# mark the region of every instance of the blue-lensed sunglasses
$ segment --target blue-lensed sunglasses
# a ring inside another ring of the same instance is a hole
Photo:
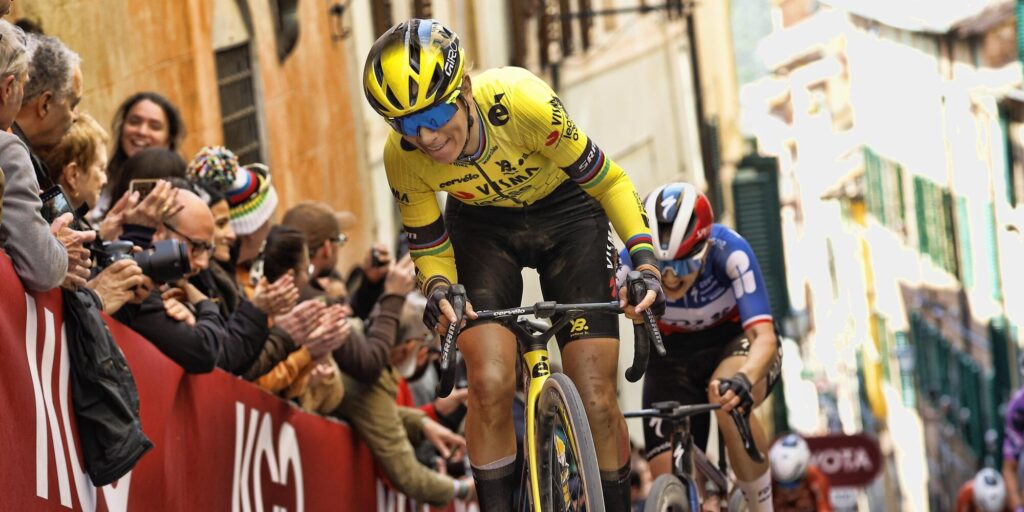
[[[449,102],[443,102],[418,112],[397,118],[389,118],[388,122],[394,130],[406,136],[413,137],[418,136],[420,128],[427,128],[433,131],[436,131],[449,122],[454,116],[458,109],[457,105],[454,100]]]
[[[673,271],[676,275],[681,277],[689,275],[700,270],[703,264],[708,245],[706,242],[702,247],[695,252],[693,252],[687,257],[669,261],[658,260],[657,263],[660,271],[664,273],[667,269]]]

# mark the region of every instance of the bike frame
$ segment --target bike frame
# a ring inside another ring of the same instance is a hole
[[[626,418],[660,418],[667,423],[671,432],[670,439],[672,458],[672,475],[679,479],[687,489],[687,498],[690,503],[691,510],[700,510],[704,493],[699,491],[694,475],[699,472],[715,486],[721,499],[728,499],[728,477],[706,459],[702,450],[694,445],[690,427],[692,416],[710,412],[721,407],[717,404],[681,405],[675,402],[662,402],[653,404],[651,409],[624,413]],[[750,427],[745,425],[746,419],[740,420],[738,414],[733,415],[745,444],[754,447],[752,439],[748,441]],[[759,455],[754,446],[755,453],[748,452],[749,456]]]
[[[562,313],[561,318],[539,334],[532,334],[515,320],[521,315],[537,314],[533,308],[515,308],[491,312],[480,312],[481,318],[497,320],[515,335],[523,364],[526,392],[525,436],[524,449],[529,475],[529,485],[533,510],[541,512],[541,496],[539,476],[536,431],[536,412],[541,391],[545,382],[550,376],[550,355],[547,344],[551,337],[560,329],[583,314],[586,309],[594,309],[605,308],[610,314],[618,311],[618,303],[610,303],[583,304],[576,308],[565,308],[558,312]],[[565,433],[574,447],[576,442],[570,429]]]
[[[537,407],[545,381],[551,376],[547,344],[553,334],[586,312],[623,313],[617,301],[582,304],[558,304],[552,301],[544,301],[530,306],[491,311],[476,312],[476,321],[495,320],[511,331],[516,337],[524,367],[527,394],[524,456],[528,458],[529,488],[535,512],[541,512],[541,491],[539,479],[536,431]],[[440,372],[437,393],[440,397],[448,397],[454,386],[456,341],[461,331],[467,300],[466,289],[460,284],[454,284],[448,289],[447,298],[456,314],[456,321],[449,324],[441,345]],[[634,323],[634,358],[632,366],[624,372],[628,381],[635,382],[641,378],[647,366],[650,344],[654,344],[657,353],[663,357],[666,352],[653,313],[648,309],[643,312],[643,323]],[[648,292],[641,273],[631,270],[626,283],[631,303],[638,304]],[[537,318],[550,318],[560,314],[560,318],[547,329],[535,328],[540,334],[535,335],[516,321],[520,316],[531,315]],[[565,432],[573,452],[578,451],[578,441],[569,427]],[[563,414],[561,420],[564,425],[570,424]]]

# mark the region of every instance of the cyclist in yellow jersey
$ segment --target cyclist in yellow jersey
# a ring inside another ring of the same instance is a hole
[[[464,71],[465,55],[456,34],[435,20],[413,19],[393,26],[372,45],[364,67],[364,92],[370,104],[394,129],[383,152],[387,177],[400,210],[422,290],[428,299],[424,322],[441,333],[456,316],[445,297],[451,283],[464,283],[469,295],[468,324],[457,342],[468,367],[469,391],[466,436],[482,510],[509,510],[519,477],[511,406],[515,390],[516,341],[511,332],[495,323],[474,323],[473,309],[509,308],[521,304],[523,267],[537,268],[545,299],[561,302],[600,302],[619,297],[615,284],[617,256],[610,234],[609,220],[629,251],[635,268],[643,272],[649,291],[643,302],[626,308],[631,317],[648,308],[660,315],[665,306],[646,216],[632,181],[571,119],[557,96],[544,81],[520,67],[489,70],[472,78]],[[577,320],[557,334],[565,373],[574,381],[582,396],[596,445],[607,510],[629,509],[629,440],[616,395],[618,348],[617,318],[610,315],[589,315]],[[444,216],[434,194],[448,191]]]

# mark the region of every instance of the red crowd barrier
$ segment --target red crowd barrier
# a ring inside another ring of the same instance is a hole
[[[408,508],[404,499],[376,480],[372,456],[347,425],[308,413],[222,371],[196,376],[187,374],[136,333],[108,317],[106,322],[129,362],[139,389],[143,430],[156,446],[118,483],[96,489],[85,475],[76,436],[68,379],[70,365],[64,346],[61,295],[58,290],[42,293],[26,293],[7,256],[0,252],[0,477],[4,487],[0,495],[0,510],[81,510],[86,511],[165,510],[254,512],[351,511],[388,511]]]

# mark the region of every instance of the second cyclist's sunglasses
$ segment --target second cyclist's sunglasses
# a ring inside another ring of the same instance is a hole
[[[458,109],[456,101],[458,91],[450,97],[444,101],[420,111],[404,116],[396,118],[387,118],[389,125],[396,131],[406,136],[413,137],[418,136],[420,128],[425,128],[435,131],[447,124],[454,116]]]
[[[700,247],[691,252],[685,257],[669,261],[658,260],[658,267],[663,273],[670,270],[680,277],[689,275],[700,270],[702,266],[709,244],[705,241]]]

